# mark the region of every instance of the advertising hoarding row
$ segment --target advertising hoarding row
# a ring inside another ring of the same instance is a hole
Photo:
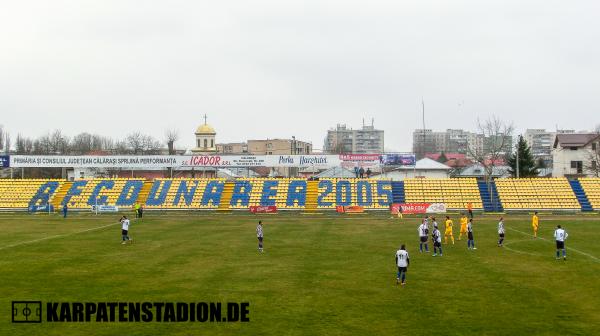
[[[75,168],[121,168],[125,169],[154,168],[201,167],[213,167],[217,168],[236,167],[305,167],[326,168],[338,166],[353,166],[358,162],[365,165],[383,165],[390,166],[415,165],[415,156],[411,154],[353,154],[331,155],[316,154],[314,155],[183,155],[179,156],[161,155],[150,155],[146,156],[134,155],[99,156],[72,156],[50,155],[13,155],[0,157],[0,163],[4,167],[24,168],[29,167],[60,168],[64,167]]]

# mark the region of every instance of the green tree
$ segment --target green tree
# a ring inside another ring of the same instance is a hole
[[[442,152],[439,157],[438,156],[437,162],[444,163],[448,161],[448,160],[444,152]]]
[[[517,174],[517,156],[518,158],[518,167],[519,177],[536,177],[539,173],[538,166],[535,161],[531,153],[530,147],[521,135],[516,146],[516,153],[510,153],[507,160],[509,168],[509,173],[516,178]]]

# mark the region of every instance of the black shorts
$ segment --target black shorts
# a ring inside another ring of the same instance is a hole
[[[258,241],[261,242],[263,241],[263,237],[258,237]]]
[[[420,242],[422,243],[426,243],[427,241],[427,236],[421,236],[420,238]]]
[[[505,234],[504,233],[500,233],[499,236],[499,237],[504,238],[505,236]]]
[[[468,232],[468,239],[470,240],[474,240],[473,235],[473,233],[472,232]]]
[[[564,249],[564,241],[556,241],[556,248],[559,249]]]
[[[126,236],[127,234],[128,236],[128,230],[122,230],[122,235]]]
[[[398,271],[401,272],[405,272],[406,274],[407,270],[407,267],[398,267]]]
[[[434,241],[434,247],[441,247],[441,243],[436,241],[435,243]]]

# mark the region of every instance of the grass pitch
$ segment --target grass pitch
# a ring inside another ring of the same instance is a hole
[[[474,227],[476,251],[466,250],[466,239],[444,247],[444,257],[418,253],[417,218],[397,219],[370,216],[322,217],[293,214],[264,216],[265,254],[258,253],[255,232],[258,217],[235,215],[161,214],[147,213],[143,221],[132,221],[130,232],[136,243],[121,246],[118,215],[74,215],[64,221],[59,215],[0,215],[0,335],[429,335],[516,335],[597,334],[600,327],[600,226],[598,216],[541,216],[540,239],[532,239],[529,217],[506,216],[507,235],[504,248],[497,247],[496,217],[476,217]],[[218,301],[250,302],[250,323],[63,323],[11,324],[11,300],[40,300],[44,302],[157,301],[185,302]],[[396,286],[394,255],[401,243],[406,243],[411,258],[406,287]],[[555,260],[552,232],[558,223],[568,230],[568,261]],[[455,223],[455,238],[459,230]]]

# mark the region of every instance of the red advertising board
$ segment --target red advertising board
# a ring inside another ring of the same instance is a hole
[[[360,206],[336,206],[336,212],[341,213],[364,213],[364,207]]]
[[[277,207],[275,206],[250,206],[249,209],[251,213],[276,213],[277,211]]]
[[[345,161],[379,161],[380,155],[378,154],[341,154],[340,156],[340,160]]]

